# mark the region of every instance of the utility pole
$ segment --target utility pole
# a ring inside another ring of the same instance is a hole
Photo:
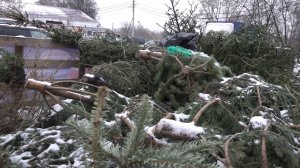
[[[135,0],[133,0],[133,11],[132,24],[132,37],[134,37],[135,32],[134,28],[135,29],[134,21],[135,15]]]

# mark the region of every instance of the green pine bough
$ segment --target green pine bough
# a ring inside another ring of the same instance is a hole
[[[15,55],[8,52],[3,49],[0,49],[0,54],[2,58],[0,60],[0,82],[1,82],[12,85],[21,86],[25,81],[25,75],[23,58],[20,57]]]
[[[222,66],[212,57],[200,52],[196,52],[186,51],[193,55],[192,56],[182,55],[182,48],[180,48],[180,52],[175,55],[168,55],[161,60],[157,65],[156,73],[154,79],[155,83],[159,86],[158,90],[155,93],[155,98],[159,101],[165,102],[170,106],[175,109],[183,105],[190,100],[189,96],[202,85],[215,80],[219,80],[223,77],[232,75],[230,69],[225,66]]]
[[[269,32],[265,26],[251,25],[245,27],[242,29],[226,36],[223,32],[211,32],[200,39],[199,46],[200,50],[203,52],[214,56],[218,62],[228,66],[234,74],[251,73],[259,75],[269,82],[280,84],[284,84],[291,83],[293,76],[293,71],[296,58],[296,53],[293,49],[283,45],[277,40],[279,39]]]

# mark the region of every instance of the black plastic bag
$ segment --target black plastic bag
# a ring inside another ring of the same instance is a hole
[[[186,49],[195,50],[197,49],[197,43],[199,35],[194,33],[180,32],[172,36],[168,36],[163,40],[162,45],[166,47],[171,46],[180,46],[186,48]]]

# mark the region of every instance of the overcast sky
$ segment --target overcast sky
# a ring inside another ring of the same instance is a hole
[[[104,27],[110,28],[114,27],[114,28],[122,26],[124,22],[130,23],[132,19],[133,7],[132,9],[133,4],[133,0],[102,0],[98,1],[99,9],[99,18],[100,24]],[[168,8],[164,5],[170,1],[168,0],[135,0],[135,25],[140,24],[147,28],[151,30],[159,30],[161,29],[157,24],[163,25],[167,19],[165,12]]]
[[[98,4],[99,11],[98,20],[102,27],[109,28],[118,28],[122,26],[125,22],[130,23],[132,20],[132,12],[133,0],[95,0]],[[143,26],[151,30],[156,30],[163,31],[157,24],[163,25],[168,19],[165,13],[167,10],[166,4],[170,5],[170,0],[135,0],[135,25],[141,24]],[[188,0],[180,0],[179,6],[180,10],[185,9],[188,5]],[[25,2],[33,3],[38,0],[22,0]]]
[[[135,25],[141,24],[143,26],[151,30],[163,30],[157,24],[157,23],[163,26],[163,24],[167,21],[168,17],[164,14],[167,10],[166,4],[170,7],[170,0],[135,0]],[[116,28],[122,26],[124,22],[130,23],[132,19],[132,12],[133,0],[102,0],[98,2],[99,10],[99,19],[98,19],[103,27],[112,28]],[[188,7],[188,0],[180,0],[178,7],[182,10]]]

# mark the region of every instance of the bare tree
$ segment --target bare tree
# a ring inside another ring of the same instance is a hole
[[[143,25],[139,23],[138,26],[135,27],[135,36],[138,37],[150,40],[157,40],[162,38],[161,32],[155,32],[151,31],[143,26]],[[132,25],[130,23],[126,22],[125,21],[122,25],[122,27],[117,30],[118,33],[124,36],[130,36],[131,34],[132,29],[131,28]]]
[[[203,0],[199,3],[201,3],[203,12],[202,13],[208,21],[218,21],[220,19],[221,11],[221,6],[222,8],[221,1],[223,0]]]
[[[20,9],[22,6],[21,0],[0,0],[0,10],[2,10],[6,9],[10,7],[15,7]]]
[[[167,34],[172,34],[180,32],[195,32],[198,27],[197,21],[198,15],[196,12],[198,6],[193,3],[190,3],[189,1],[189,7],[190,7],[187,12],[186,10],[183,11],[179,11],[179,9],[177,7],[180,1],[181,0],[170,0],[170,6],[166,5],[168,8],[166,14],[169,18],[169,20],[165,23],[163,27],[161,26]]]
[[[200,6],[200,13],[202,17],[202,19],[204,19],[208,21],[223,21],[234,20],[239,19],[244,5],[246,1],[242,0],[199,0]]]
[[[280,0],[279,9],[280,14],[282,19],[280,21],[283,36],[283,40],[285,45],[290,45],[292,42],[294,32],[296,32],[300,30],[298,27],[299,27],[299,20],[300,18],[298,17],[299,13],[299,6],[300,6],[297,1],[285,0]]]
[[[131,27],[131,23],[127,22],[123,22],[121,27],[117,30],[118,33],[124,36],[130,36],[131,34],[131,29],[132,31]]]
[[[291,16],[289,16],[291,24],[290,29],[291,29],[290,32],[289,44],[294,48],[297,48],[300,52],[300,5],[295,5],[294,8],[293,13],[292,11]]]
[[[298,15],[299,15],[299,9],[300,3],[296,0],[199,0],[200,6],[200,13],[203,19],[207,21],[241,21],[249,24],[262,25],[267,27],[269,31],[276,35],[283,45],[287,46],[293,43],[295,36],[299,30],[299,25],[300,23]]]
[[[78,9],[82,11],[92,18],[95,19],[96,19],[97,13],[97,4],[95,0],[66,0],[67,3],[69,7],[74,9]]]

